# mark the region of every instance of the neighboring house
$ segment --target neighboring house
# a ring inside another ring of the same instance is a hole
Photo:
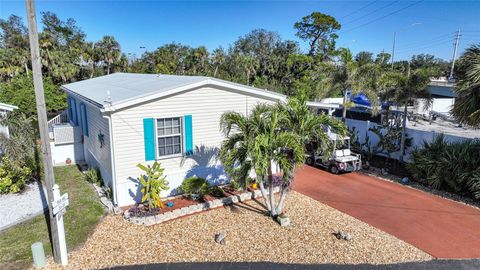
[[[427,89],[432,96],[432,103],[427,108],[425,105],[425,100],[421,99],[417,99],[415,106],[415,112],[423,115],[428,116],[432,113],[448,116],[450,115],[450,111],[455,103],[455,98],[458,96],[454,90],[455,84],[444,80],[432,80]]]
[[[142,172],[135,166],[139,163],[152,164],[156,159],[165,169],[164,173],[169,182],[170,190],[161,196],[176,195],[176,190],[187,176],[205,177],[212,184],[226,183],[228,179],[220,162],[216,157],[224,137],[219,125],[221,115],[228,111],[235,111],[247,114],[258,103],[273,103],[284,100],[286,96],[273,92],[207,77],[146,74],[115,73],[113,74],[61,86],[68,96],[68,124],[53,125],[53,141],[57,140],[58,129],[70,130],[69,141],[73,146],[67,151],[82,152],[75,161],[83,159],[89,166],[99,168],[106,184],[112,187],[114,203],[120,206],[132,205],[140,200],[138,178]],[[318,102],[310,106],[322,106]],[[54,143],[52,148],[58,148]]]
[[[0,117],[1,119],[5,119],[6,118],[8,113],[16,109],[18,109],[18,107],[13,105],[2,103],[0,103]],[[8,126],[0,125],[0,133],[6,135],[4,136],[9,137],[9,130]]]

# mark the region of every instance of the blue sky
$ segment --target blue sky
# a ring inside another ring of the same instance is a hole
[[[52,11],[63,19],[74,18],[87,35],[87,40],[94,41],[107,34],[115,36],[122,46],[124,52],[140,55],[143,51],[139,46],[144,46],[148,50],[153,50],[159,46],[173,41],[194,46],[204,45],[211,50],[219,46],[227,47],[239,37],[256,28],[262,28],[278,32],[283,39],[297,40],[306,51],[306,44],[295,36],[294,23],[314,11],[322,12],[336,17],[342,25],[337,46],[349,47],[354,53],[365,50],[377,53],[383,51],[392,52],[393,31],[397,31],[397,59],[408,59],[414,54],[429,53],[448,60],[452,57],[454,34],[459,28],[463,32],[460,42],[460,53],[468,45],[474,42],[480,42],[480,1],[384,1],[380,0],[360,1],[180,1],[173,2],[163,1],[49,1],[36,0],[37,13],[44,11]],[[0,0],[0,18],[7,18],[11,13],[25,18],[25,1]]]

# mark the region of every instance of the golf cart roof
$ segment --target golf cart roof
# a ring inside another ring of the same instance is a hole
[[[345,140],[349,140],[351,138],[348,136],[341,136],[335,133],[331,132],[329,132],[328,135],[330,139],[330,140],[335,141]]]

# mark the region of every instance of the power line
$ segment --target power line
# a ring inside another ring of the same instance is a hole
[[[402,53],[406,52],[410,52],[409,51],[425,49],[431,47],[432,47],[449,44],[454,41],[452,40],[454,39],[449,39],[449,40],[436,43],[413,47],[400,50],[397,51]]]
[[[390,16],[400,12],[411,7],[420,3],[424,1],[425,0],[420,0],[395,11],[389,13],[385,15],[370,21],[353,28],[352,28],[342,32],[344,33],[349,32],[359,28],[375,22],[383,19]]]
[[[342,19],[350,16],[357,13],[362,10],[363,10],[368,7],[374,4],[380,0],[376,0],[372,2],[371,2],[356,10],[346,15],[339,18],[340,19]]]
[[[398,2],[399,2],[399,0],[390,3],[386,5],[376,9],[358,18],[345,23],[345,24],[342,25],[347,25],[362,19],[376,12],[386,8],[395,4]]]
[[[448,36],[441,37],[429,39],[428,40],[420,41],[404,44],[397,49],[401,49],[400,50],[409,48],[414,47],[422,46],[430,44],[434,42],[448,41],[453,39],[454,37],[454,36],[449,34]]]

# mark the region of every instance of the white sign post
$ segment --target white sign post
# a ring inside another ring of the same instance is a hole
[[[54,200],[52,204],[53,213],[56,218],[56,223],[57,223],[60,251],[60,255],[61,263],[64,267],[68,264],[68,260],[67,253],[65,233],[63,217],[66,211],[66,207],[69,205],[68,194],[66,193],[60,196],[60,191],[59,187],[56,183],[53,187],[53,194]]]

